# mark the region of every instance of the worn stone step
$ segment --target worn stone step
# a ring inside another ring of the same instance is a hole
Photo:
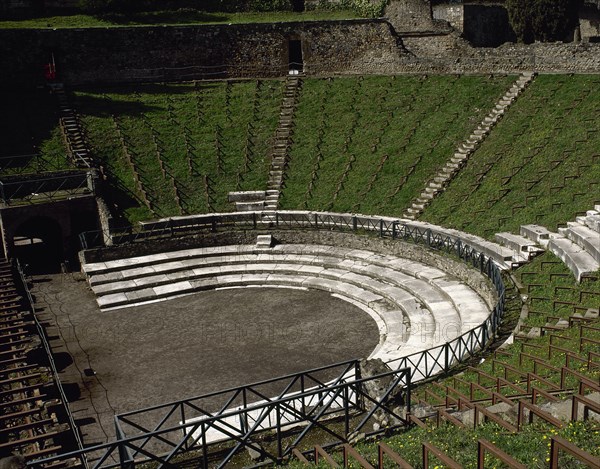
[[[580,246],[584,249],[600,264],[600,233],[578,223],[569,222],[565,231],[566,233],[566,237]]]
[[[261,201],[265,199],[266,195],[266,191],[233,191],[228,193],[228,201],[232,203],[235,202],[244,202]]]
[[[595,260],[592,256],[580,246],[567,238],[556,236],[548,241],[548,249],[561,259],[573,273],[578,282],[580,281],[583,276],[595,273],[600,267],[600,263]]]
[[[495,233],[495,238],[498,243],[502,245],[510,248],[524,256],[528,259],[538,254],[542,253],[545,249],[538,247],[536,243],[526,237],[507,232]]]
[[[546,228],[542,226],[534,224],[528,224],[526,225],[521,225],[520,230],[520,235],[542,246],[546,246],[549,240],[552,233]]]
[[[449,176],[449,179],[457,170],[457,168],[446,165],[442,168],[442,170],[441,171]]]

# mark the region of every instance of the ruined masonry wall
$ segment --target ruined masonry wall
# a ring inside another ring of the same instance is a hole
[[[0,30],[0,62],[3,72],[0,76],[0,84],[43,82],[43,66],[52,52],[55,56],[60,80],[70,84],[99,83],[235,77],[264,77],[281,76],[287,73],[289,60],[288,40],[301,40],[306,74],[363,73],[366,69],[379,70],[383,73],[394,72],[389,67],[404,53],[391,32],[389,23],[383,21],[352,20],[343,21],[258,24],[139,27],[74,29]]]
[[[352,20],[263,24],[105,28],[77,29],[0,30],[0,86],[30,86],[44,84],[43,67],[53,53],[57,62],[59,79],[70,85],[109,83],[171,81],[202,79],[286,76],[288,69],[290,40],[301,40],[305,74],[309,76],[345,74],[456,73],[517,73],[521,71],[535,71],[545,73],[600,73],[600,43],[562,44],[537,44],[527,45],[508,43],[496,48],[473,48],[455,32],[432,31],[424,33],[406,32],[399,36],[391,24],[384,20]]]

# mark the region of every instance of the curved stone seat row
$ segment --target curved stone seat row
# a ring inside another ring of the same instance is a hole
[[[267,250],[241,245],[193,249],[84,265],[91,286],[98,297],[98,304],[105,310],[169,298],[204,290],[225,287],[258,286],[285,286],[318,289],[328,291],[363,307],[378,323],[381,335],[380,346],[372,356],[387,360],[445,343],[484,321],[489,314],[489,308],[475,292],[440,270],[416,262],[366,251],[319,245],[292,245],[279,245]]]

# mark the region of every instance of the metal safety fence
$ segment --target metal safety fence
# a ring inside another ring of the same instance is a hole
[[[276,463],[286,459],[312,429],[317,428],[341,442],[347,442],[352,435],[368,433],[367,424],[372,423],[375,415],[383,413],[392,424],[383,430],[408,425],[408,421],[399,409],[403,408],[410,412],[411,381],[409,369],[393,370],[365,377],[361,376],[360,361],[352,360],[328,366],[248,385],[118,415],[115,419],[117,441],[29,463],[28,467],[40,469],[66,459],[87,464],[91,468],[132,468],[139,464],[156,463],[158,468],[175,468],[186,454],[193,459],[195,467],[225,467],[242,449],[253,449],[264,459]],[[259,433],[269,435],[259,443],[255,440]],[[326,424],[333,420],[342,423],[338,428]],[[291,434],[290,429],[295,427],[297,431]],[[376,388],[377,394],[369,390]],[[223,446],[223,441],[231,444]]]
[[[355,398],[369,400],[358,384],[364,384],[364,379],[323,382],[308,390],[302,386],[299,394],[293,392],[289,395],[278,394],[278,398],[268,398],[269,393],[253,393],[263,401],[248,406],[245,402],[248,391],[235,391],[228,401],[214,414],[188,400],[172,403],[118,416],[116,420],[117,442],[92,449],[101,454],[91,467],[132,467],[134,461],[150,459],[159,463],[159,467],[170,467],[170,460],[195,447],[204,459],[202,467],[206,467],[208,447],[216,441],[229,440],[234,445],[224,460],[228,461],[242,447],[250,447],[271,461],[279,461],[291,452],[293,445],[285,448],[281,444],[280,428],[304,422],[310,426],[325,427],[318,422],[314,409],[323,409],[317,413],[319,418],[340,411],[339,402],[343,402],[343,410],[348,416],[351,409],[357,408]],[[380,237],[422,245],[430,249],[456,256],[488,277],[496,290],[497,300],[489,317],[481,324],[447,343],[388,362],[389,374],[401,373],[401,382],[408,387],[408,396],[411,383],[432,378],[482,350],[495,336],[504,311],[505,289],[500,268],[492,260],[467,241],[434,228],[388,217],[299,211],[275,211],[271,212],[242,212],[175,217],[149,222],[141,223],[140,227],[82,233],[80,240],[83,249],[208,233],[224,232],[234,230],[322,230],[360,233],[375,233]],[[275,431],[278,439],[277,452],[271,453],[252,443],[252,435],[263,430]],[[149,420],[159,423],[151,427],[133,420],[132,416],[147,415],[159,409],[166,410],[164,417]],[[385,411],[392,413],[398,423],[407,424],[400,415],[386,407]],[[149,443],[163,447],[162,457],[155,450],[149,451]],[[125,430],[126,425],[137,430],[141,435],[129,436]],[[169,426],[165,424],[177,414],[179,425]],[[200,414],[190,418],[185,411],[190,409]],[[318,399],[315,405],[306,405],[306,399]],[[174,432],[178,435],[174,441],[166,435]],[[376,411],[385,404],[374,401]],[[348,429],[340,438],[348,438]]]
[[[60,174],[57,173],[51,176],[9,177],[2,178],[0,181],[0,200],[4,205],[27,204],[51,201],[76,196],[93,194],[95,189],[94,184],[94,177],[92,171],[71,171]]]

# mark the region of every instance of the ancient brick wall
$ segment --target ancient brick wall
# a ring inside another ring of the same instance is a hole
[[[301,40],[305,74],[309,76],[347,74],[441,73],[514,73],[524,70],[550,72],[600,73],[600,44],[592,43],[572,44],[505,44],[496,48],[473,48],[457,33],[434,32],[406,32],[399,35],[386,20],[353,20],[348,21],[164,27],[144,27],[43,30],[0,30],[0,86],[37,85],[44,83],[43,67],[53,53],[57,63],[59,79],[69,84],[110,83],[238,77],[271,77],[287,75],[288,69],[290,40]]]
[[[591,41],[596,42],[600,41],[600,4],[598,7],[594,6],[584,6],[580,11],[580,33],[582,41]]]
[[[403,38],[403,43],[407,50],[418,56],[414,60],[401,58],[398,67],[398,72],[407,73],[516,73],[522,71],[534,71],[542,73],[600,73],[600,44],[584,43],[580,44],[570,43],[538,43],[529,45],[508,43],[496,48],[474,48],[467,45],[464,40],[452,35],[445,36],[423,36]]]
[[[384,15],[388,19],[395,29],[400,32],[417,31],[430,31],[437,28],[433,20],[432,8],[430,0],[393,0],[386,6]]]
[[[288,48],[289,40],[301,40],[304,65],[306,74],[364,72],[369,69],[387,70],[386,64],[395,63],[403,52],[386,21],[351,20],[346,21],[227,25],[141,27],[46,30],[0,30],[0,64],[4,72],[0,77],[0,83],[31,83],[43,80],[43,64],[47,62],[50,53],[54,53],[60,80],[74,84],[108,82],[143,81],[258,76],[281,76],[287,73],[289,58]]]

